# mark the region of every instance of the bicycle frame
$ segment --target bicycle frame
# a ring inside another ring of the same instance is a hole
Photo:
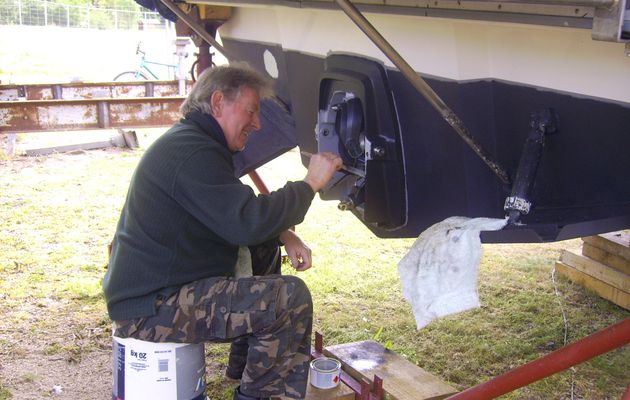
[[[178,56],[179,62],[175,64],[149,60],[146,59],[146,54],[141,48],[141,43],[138,43],[135,54],[140,56],[140,60],[139,64],[134,70],[121,72],[113,80],[121,78],[135,81],[139,79],[160,81],[158,74],[151,67],[151,65],[163,67],[167,67],[168,80],[175,78],[179,83],[178,93],[183,96],[186,92],[186,77],[184,71],[183,58],[189,56],[185,50],[186,41],[179,39],[176,42],[177,50],[174,54]],[[171,67],[175,75],[171,78]]]
[[[175,79],[178,75],[178,65],[174,64],[163,63],[155,61],[146,60],[143,54],[138,70],[141,71],[143,70],[150,74],[155,80],[159,80],[158,75],[150,69],[149,65],[165,66],[165,67],[169,68],[169,73],[171,67],[175,73]]]

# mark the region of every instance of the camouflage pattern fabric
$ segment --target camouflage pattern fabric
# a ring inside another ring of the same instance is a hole
[[[264,276],[268,275],[281,274],[281,248],[274,243],[264,244],[249,247],[252,264],[252,274],[255,276]],[[247,359],[247,355],[249,347],[248,342],[248,336],[244,336],[236,339],[231,342],[228,364],[226,370],[226,376],[231,379],[240,380],[244,371]]]
[[[268,397],[282,395],[293,398],[304,398],[307,381],[313,310],[310,293],[303,281],[293,276],[267,275],[242,278],[211,277],[184,285],[179,291],[165,299],[157,299],[157,315],[126,321],[116,321],[114,335],[120,337],[131,337],[145,341],[189,343],[234,341],[234,339],[247,340],[246,364],[241,380],[241,392],[252,397]]]

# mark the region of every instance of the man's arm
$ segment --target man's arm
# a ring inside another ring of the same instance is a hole
[[[291,230],[286,230],[281,233],[279,239],[284,245],[292,266],[298,271],[304,271],[308,269],[312,266],[312,253],[310,248]]]
[[[174,198],[190,213],[219,236],[232,244],[247,245],[264,241],[301,222],[316,192],[325,186],[342,163],[339,157],[331,153],[316,154],[312,158],[304,181],[288,183],[284,187],[264,196],[256,196],[250,187],[241,183],[233,174],[233,170],[229,160],[220,157],[211,149],[201,149],[188,158],[178,171],[175,185],[172,188]]]
[[[310,159],[307,174],[303,180],[310,185],[314,192],[316,193],[321,189],[325,187],[336,171],[340,170],[342,166],[342,160],[338,155],[328,152],[313,154]]]

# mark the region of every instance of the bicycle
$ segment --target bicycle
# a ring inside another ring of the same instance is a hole
[[[178,64],[172,64],[149,60],[146,57],[146,52],[141,49],[141,42],[139,42],[136,49],[136,55],[140,55],[140,62],[136,70],[130,71],[125,71],[115,76],[113,80],[116,81],[125,81],[152,80],[159,80],[159,76],[148,66],[153,65],[168,68],[169,76],[171,76],[171,71],[173,71],[176,79],[178,79],[180,67]],[[180,58],[186,58],[188,54],[180,54],[176,53]]]
[[[190,70],[190,75],[192,79],[193,83],[196,82],[198,75],[197,68],[199,61],[198,57],[198,53],[193,53],[193,56],[195,56],[195,60],[192,64]],[[213,60],[210,63],[210,68],[216,67],[216,65]],[[210,53],[210,59],[212,60],[215,53],[211,52]]]

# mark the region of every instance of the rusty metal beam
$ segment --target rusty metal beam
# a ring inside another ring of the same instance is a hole
[[[182,118],[179,108],[185,97],[154,97],[99,99],[67,100],[0,101],[0,133],[13,133],[47,131],[58,131],[119,128],[169,126]]]
[[[137,97],[158,97],[179,96],[179,81],[175,80],[167,81],[145,81],[123,82],[101,82],[79,83],[47,84],[12,85],[0,85],[0,101],[45,100],[61,99],[70,100],[104,98]],[[188,92],[193,84],[189,80],[186,84]]]

